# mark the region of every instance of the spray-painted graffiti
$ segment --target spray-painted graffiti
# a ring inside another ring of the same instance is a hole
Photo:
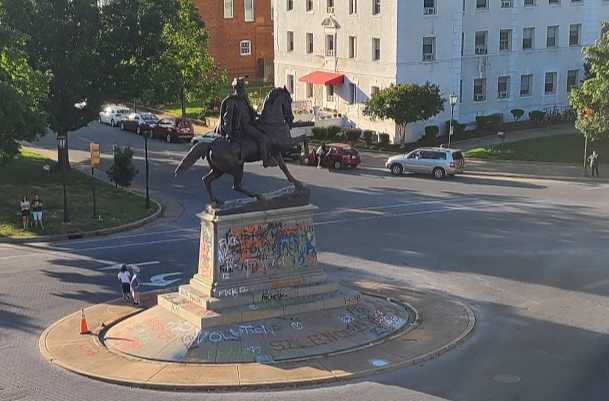
[[[235,288],[215,289],[214,288],[213,292],[216,297],[234,297],[246,294],[250,291],[247,287],[233,287]]]
[[[188,335],[183,337],[183,342],[191,344],[191,346],[196,346],[202,343],[208,343],[215,344],[233,341],[239,341],[243,338],[253,336],[274,336],[278,327],[262,324],[243,324],[237,326],[219,330],[208,330],[200,331],[194,338]]]
[[[199,273],[205,276],[209,276],[211,274],[211,270],[213,263],[213,248],[212,235],[211,230],[213,229],[204,223],[201,228],[200,244],[199,257],[199,264],[198,269]]]
[[[251,276],[260,273],[264,274],[280,268],[307,268],[316,266],[317,256],[313,226],[309,223],[293,223],[273,222],[230,229],[218,242],[218,253],[217,258],[218,268],[221,273],[231,273],[231,279]]]
[[[268,291],[264,291],[261,295],[260,302],[265,303],[269,303],[278,302],[288,297],[288,295],[285,291],[277,290],[266,290]]]

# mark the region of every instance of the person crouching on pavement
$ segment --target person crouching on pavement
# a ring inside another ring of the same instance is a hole
[[[125,264],[123,264],[118,274],[118,278],[121,283],[122,295],[122,299],[129,302],[129,296],[131,289],[131,276]]]

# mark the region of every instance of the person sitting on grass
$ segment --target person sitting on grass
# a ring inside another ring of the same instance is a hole
[[[23,196],[22,200],[21,200],[19,205],[21,214],[23,229],[24,231],[28,229],[30,225],[30,210],[31,206],[30,202],[27,197],[28,196]]]
[[[43,207],[44,205],[38,194],[35,194],[31,207],[34,227],[40,226],[41,229],[44,230],[43,215]]]

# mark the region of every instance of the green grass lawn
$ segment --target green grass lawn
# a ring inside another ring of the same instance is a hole
[[[472,149],[466,152],[466,157],[489,159],[533,161],[560,162],[573,163],[575,164],[583,162],[584,138],[582,135],[571,135],[537,138],[499,145],[493,145],[481,148]],[[609,140],[603,140],[588,143],[588,154],[594,149],[600,154],[600,159],[603,164],[609,161]]]
[[[55,162],[39,155],[24,147],[21,154],[13,161],[3,167],[0,180],[0,236],[17,237],[77,232],[113,227],[143,218],[155,212],[158,207],[153,202],[149,211],[144,208],[144,199],[139,195],[115,188],[111,185],[95,180],[97,204],[97,213],[102,219],[92,219],[92,199],[91,186],[93,178],[78,171],[73,170],[66,175],[69,210],[72,224],[63,224],[63,194],[61,173],[54,168]],[[25,195],[32,199],[34,193],[38,193],[43,201],[44,207],[45,230],[36,229],[22,230],[21,219],[18,209],[18,203],[21,197]],[[52,172],[47,172],[42,169],[45,164],[53,166]]]

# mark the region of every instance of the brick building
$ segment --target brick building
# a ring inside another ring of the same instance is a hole
[[[274,55],[272,9],[271,4],[272,0],[193,0],[200,13],[209,33],[209,52],[215,59],[217,63],[225,67],[231,77],[238,76],[247,76],[251,80],[262,80],[269,81],[273,79],[273,63]]]

